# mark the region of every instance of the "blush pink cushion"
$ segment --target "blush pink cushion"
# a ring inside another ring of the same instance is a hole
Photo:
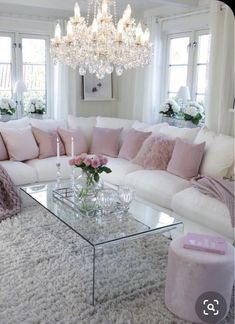
[[[202,159],[204,151],[205,146],[205,142],[198,144],[193,144],[189,143],[177,138],[172,157],[167,167],[167,171],[178,176],[186,179],[190,179],[198,175],[198,173]]]
[[[20,128],[11,128],[1,129],[1,133],[8,152],[10,159],[10,160],[17,161],[23,161],[32,159],[37,158],[39,153],[39,149],[32,133],[31,127],[29,125],[28,127]]]
[[[74,154],[75,156],[80,154],[82,153],[86,153],[88,152],[88,148],[85,135],[83,133],[80,129],[70,129],[58,128],[58,130],[57,130],[62,140],[65,147],[66,155],[70,156],[71,154],[71,146],[72,138],[73,136],[74,146]]]
[[[48,158],[46,157],[56,156],[57,152],[57,139],[58,135],[56,130],[51,130],[41,129],[34,127],[32,127],[33,134],[39,147],[39,159]],[[61,140],[60,141],[60,155],[65,155],[65,149],[63,144]]]
[[[4,143],[2,137],[0,133],[0,161],[8,160],[9,156],[8,158],[8,154]]]
[[[95,127],[93,130],[92,142],[90,152],[92,154],[104,154],[113,157],[117,157],[119,152],[119,138],[122,131],[122,128],[115,129],[105,128]]]
[[[120,150],[118,157],[123,158],[129,160],[135,158],[135,157],[139,151],[143,143],[152,133],[150,132],[143,132],[133,129],[131,129],[128,133],[124,139],[123,143]]]
[[[167,137],[166,136],[162,136],[158,135],[160,136],[150,136],[143,144],[135,159],[132,160],[132,162],[138,164],[142,166],[146,169],[149,169],[166,170],[168,164],[171,158],[175,143],[175,140]]]

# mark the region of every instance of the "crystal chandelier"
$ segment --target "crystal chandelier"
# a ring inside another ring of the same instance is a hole
[[[74,11],[74,17],[70,17],[67,26],[67,34],[62,37],[61,27],[58,22],[55,29],[55,36],[51,41],[51,54],[55,62],[59,62],[75,69],[78,65],[79,74],[84,75],[88,72],[96,75],[98,79],[104,78],[106,74],[110,74],[115,70],[117,75],[122,75],[123,71],[129,69],[149,64],[152,56],[152,44],[150,41],[150,34],[148,28],[143,32],[141,24],[136,25],[135,21],[131,16],[131,6],[128,4],[121,19],[117,22],[116,13],[116,0],[89,0],[87,18],[81,16],[78,3],[75,4]],[[90,14],[93,7],[93,21],[90,26]]]

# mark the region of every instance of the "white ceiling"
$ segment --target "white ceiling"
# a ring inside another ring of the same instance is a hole
[[[11,12],[12,14],[17,13],[32,13],[37,14],[37,12],[44,13],[51,16],[57,15],[66,16],[73,11],[74,4],[76,0],[12,0],[0,0],[0,12]],[[122,13],[128,3],[131,5],[134,12],[142,12],[145,10],[165,6],[173,6],[185,8],[197,7],[199,0],[116,0],[117,6],[117,12]],[[82,13],[87,11],[88,0],[77,0],[81,8]]]

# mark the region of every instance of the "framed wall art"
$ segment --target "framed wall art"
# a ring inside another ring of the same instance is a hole
[[[82,84],[83,88],[83,100],[86,101],[102,101],[113,100],[113,94],[112,79],[112,75],[106,75],[104,79],[99,80],[94,74],[90,74],[88,73],[87,75],[83,76],[83,80]]]

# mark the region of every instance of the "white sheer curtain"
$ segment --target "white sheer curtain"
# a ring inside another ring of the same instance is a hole
[[[211,1],[210,18],[211,46],[210,62],[209,65],[208,96],[206,116],[206,125],[213,131],[226,134],[234,134],[233,126],[234,114],[230,113],[229,109],[233,107],[234,93],[234,16],[231,9],[226,5],[218,1]]]
[[[78,101],[77,102],[78,94],[78,72],[69,67],[62,64],[57,63],[54,67],[54,118],[58,120],[63,120],[67,121],[68,114],[76,114],[77,107]],[[60,22],[61,26],[65,27],[66,22],[61,20]]]
[[[152,41],[154,45],[154,53],[151,64],[144,69],[138,69],[136,72],[135,85],[135,89],[134,93],[135,97],[134,103],[133,118],[141,119],[146,122],[154,122],[158,121],[159,117],[160,98],[161,84],[161,65],[162,61],[161,54],[162,50],[161,29],[161,22],[157,22],[156,17],[148,17],[147,20],[147,24],[150,30],[151,36]]]

